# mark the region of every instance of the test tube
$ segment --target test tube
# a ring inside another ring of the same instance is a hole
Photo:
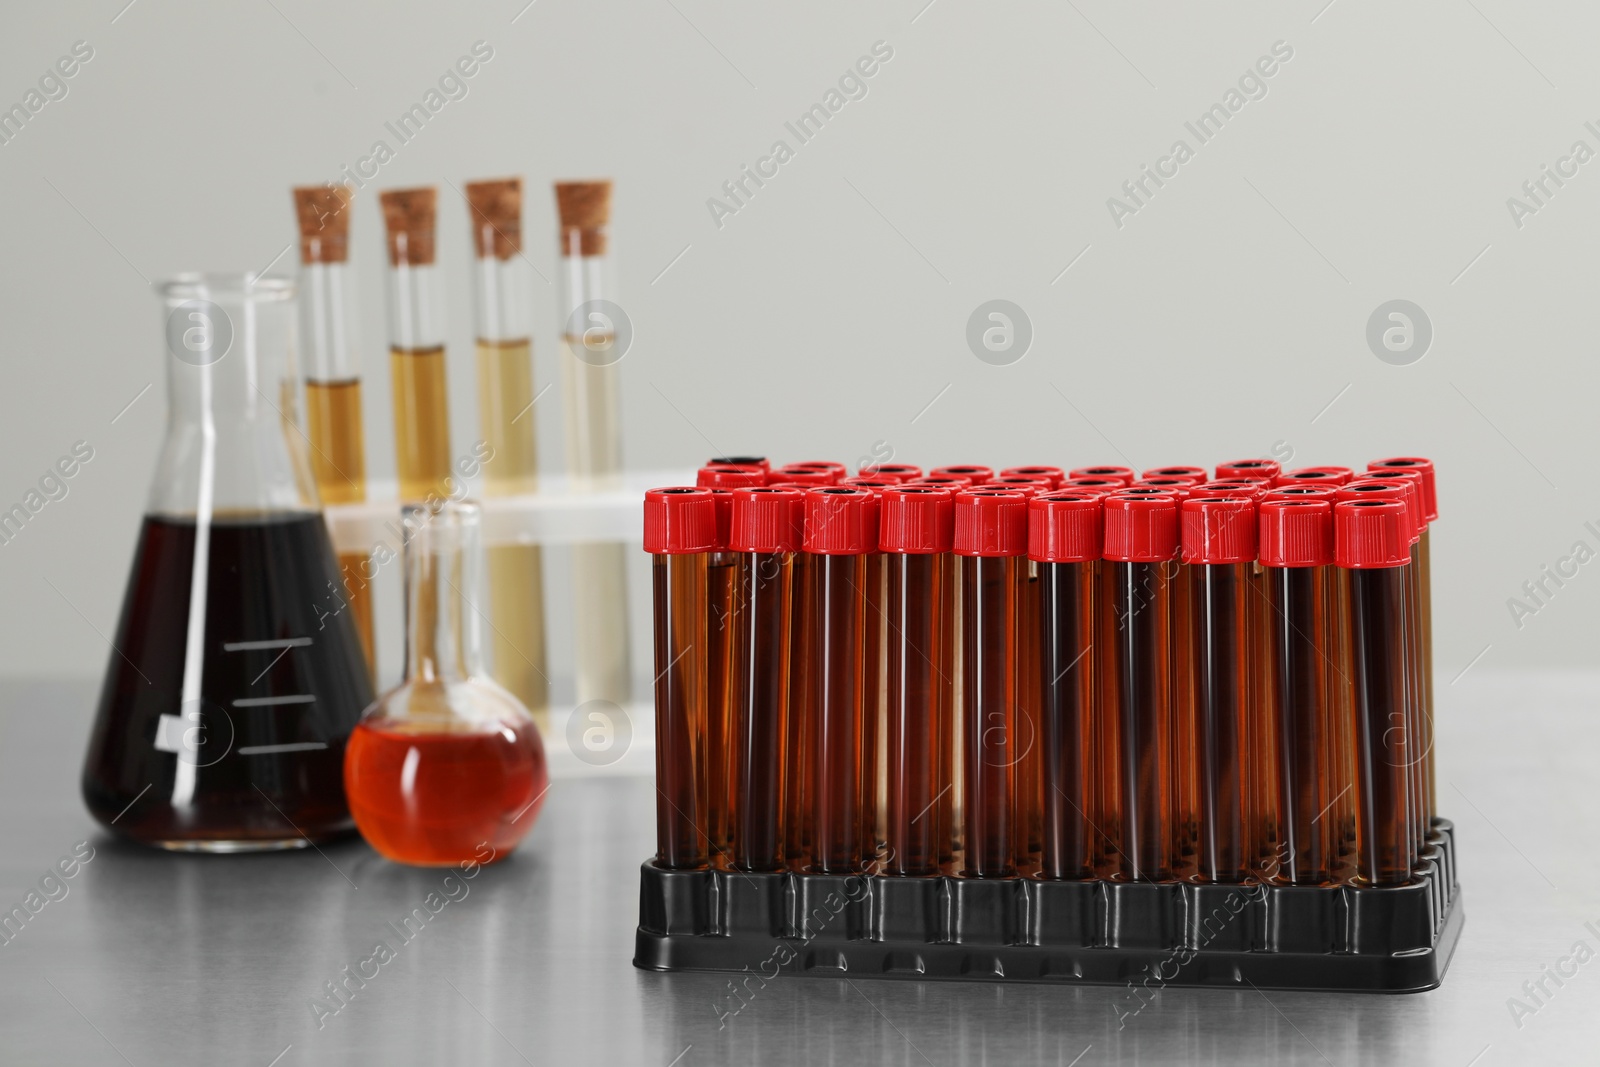
[[[905,486],[886,490],[880,498],[880,545],[887,574],[887,783],[885,811],[888,874],[912,876],[938,874],[950,831],[944,820],[949,809],[941,803],[951,788],[949,750],[953,725],[954,673],[951,620],[954,608],[953,495],[939,487]]]
[[[1255,609],[1250,582],[1250,568],[1255,561],[1257,532],[1254,500],[1244,496],[1200,495],[1191,496],[1182,503],[1181,553],[1190,587],[1190,651],[1195,677],[1194,700],[1197,750],[1194,754],[1199,788],[1197,879],[1209,883],[1240,883],[1252,871],[1256,850],[1252,775],[1261,772],[1252,759],[1252,674],[1255,669],[1249,616]]]
[[[1113,731],[1101,759],[1115,762],[1115,795],[1102,799],[1118,815],[1117,876],[1128,881],[1161,881],[1172,877],[1173,771],[1173,733],[1171,622],[1172,585],[1179,543],[1177,497],[1171,494],[1132,495],[1122,490],[1104,497],[1104,568],[1106,615],[1105,669],[1102,690]]]
[[[1435,466],[1431,460],[1421,457],[1391,457],[1369,462],[1367,477],[1376,477],[1395,471],[1413,470],[1420,476],[1423,526],[1417,545],[1414,563],[1419,591],[1422,729],[1419,741],[1424,780],[1422,834],[1429,833],[1438,808],[1434,761],[1434,688],[1432,632],[1431,561],[1431,526],[1438,516]]]
[[[733,688],[731,849],[732,867],[743,872],[781,870],[785,862],[784,799],[789,768],[785,759],[789,716],[793,560],[802,543],[804,497],[800,491],[753,487],[733,490],[728,549],[737,559],[736,604],[733,614]]]
[[[562,322],[561,362],[565,397],[567,467],[576,493],[594,493],[622,488],[620,370],[617,364],[626,351],[627,337],[619,339],[618,330],[627,328],[619,310],[611,301],[608,232],[611,185],[610,181],[556,182],[555,191],[560,221],[560,291]],[[590,542],[572,546],[572,580],[576,595],[574,610],[574,658],[577,703],[602,700],[621,706],[629,701],[631,689],[625,551],[623,544]]]
[[[1279,748],[1279,807],[1285,848],[1271,880],[1280,884],[1325,885],[1340,880],[1342,834],[1354,811],[1354,776],[1348,758],[1350,739],[1346,711],[1339,697],[1347,667],[1337,656],[1334,632],[1337,576],[1334,570],[1333,502],[1325,497],[1264,499],[1259,508],[1259,559],[1267,574],[1273,702]]]
[[[811,774],[810,789],[812,846],[810,868],[823,874],[855,874],[872,848],[871,787],[863,760],[866,663],[867,556],[878,549],[878,510],[876,496],[866,488],[830,485],[806,492],[803,549],[809,559],[811,590],[810,619],[810,655],[815,678],[805,710],[804,738]]]
[[[293,189],[300,240],[301,288],[305,311],[300,320],[306,359],[307,422],[312,473],[323,504],[357,503],[367,499],[359,347],[354,338],[356,293],[348,264],[348,236],[351,194],[346,186],[337,184]],[[370,558],[366,552],[338,554],[347,599],[371,676],[375,676]]]
[[[1041,673],[1041,582],[1037,564],[1030,558],[1019,559],[1015,570],[1016,592],[1016,677],[1015,686],[1016,720],[1011,752],[1015,760],[1012,781],[1014,843],[1019,870],[1028,871],[1036,868],[1043,843],[1044,798],[1042,745],[1044,690]],[[1050,490],[1049,478],[999,477],[974,488],[985,490],[1003,489],[1021,492],[1029,499]]]
[[[1409,879],[1414,838],[1411,829],[1407,740],[1407,643],[1410,531],[1405,503],[1398,499],[1374,497],[1337,502],[1334,507],[1336,565],[1345,571],[1351,593],[1347,620],[1351,657],[1357,772],[1356,856],[1353,879],[1358,885],[1399,885]]]
[[[538,466],[533,408],[535,397],[532,351],[532,266],[522,252],[522,186],[520,178],[467,182],[464,192],[470,209],[475,256],[475,316],[480,434],[494,459],[484,466],[482,493],[487,498],[526,495],[538,492]],[[527,706],[543,729],[548,729],[549,683],[547,669],[542,550],[538,544],[492,544],[487,548],[494,678]]]
[[[1016,710],[1018,570],[1026,566],[1028,494],[1010,489],[968,489],[955,496],[953,544],[961,586],[961,652],[962,806],[963,876],[976,878],[1005,877],[1016,874],[1016,830],[1013,823],[1013,779],[1018,750]]]
[[[1029,559],[1037,565],[1040,587],[1040,677],[1043,696],[1041,742],[1043,798],[1040,877],[1047,879],[1079,879],[1093,876],[1097,859],[1096,824],[1090,813],[1095,805],[1096,658],[1094,652],[1098,604],[1096,568],[1101,556],[1103,529],[1102,496],[1091,491],[1063,490],[1033,497],[1029,502]]]
[[[1283,472],[1281,466],[1277,461],[1263,458],[1252,458],[1225,462],[1217,465],[1215,471],[1215,479],[1248,478],[1271,480]]]
[[[651,554],[654,619],[656,756],[658,865],[671,869],[701,868],[707,864],[708,842],[705,818],[706,787],[702,764],[707,741],[706,637],[707,559],[719,546],[717,512],[713,494],[709,489],[675,487],[647,491],[644,506],[644,549]]]
[[[402,502],[419,502],[446,499],[451,468],[442,285],[435,263],[436,190],[432,187],[388,190],[379,194],[385,219],[390,270],[387,277],[390,359],[397,474]]]

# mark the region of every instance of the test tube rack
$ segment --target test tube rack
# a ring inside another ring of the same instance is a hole
[[[1165,986],[1359,992],[1418,992],[1440,985],[1463,925],[1452,823],[1437,819],[1414,881],[1395,887],[1237,885],[936,877],[840,876],[792,872],[750,873],[719,869],[671,871],[646,861],[641,870],[640,914],[634,964],[646,970],[755,972],[818,976],[1115,985],[1132,984],[1151,991]]]

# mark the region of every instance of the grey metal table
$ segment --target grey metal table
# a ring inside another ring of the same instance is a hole
[[[1110,1062],[1498,1064],[1535,1061],[1594,1062],[1599,1055],[1600,960],[1600,808],[1594,786],[1600,754],[1600,676],[1479,676],[1445,689],[1440,739],[1441,810],[1457,824],[1467,925],[1443,987],[1426,995],[1384,996],[1167,990],[1119,1027],[1120,989],[791,978],[759,988],[738,1013],[726,1017],[727,976],[646,974],[631,967],[638,864],[653,848],[652,786],[642,777],[557,781],[536,830],[512,858],[448,886],[445,872],[393,867],[357,841],[315,851],[243,856],[177,856],[119,843],[100,833],[79,803],[77,783],[93,685],[9,682],[0,686],[0,906],[9,911],[80,841],[94,853],[0,951],[0,1063],[251,1065],[329,1063],[863,1063],[1039,1062],[1088,1066]],[[327,983],[345,983],[346,967],[367,972],[378,941],[398,947],[345,1001],[329,998]],[[405,941],[391,924],[430,905],[438,910]]]

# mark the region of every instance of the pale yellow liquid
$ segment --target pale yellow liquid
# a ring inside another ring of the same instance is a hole
[[[601,698],[623,706],[631,699],[631,678],[627,616],[626,551],[622,544],[576,544],[572,556],[575,594],[575,666],[577,702]],[[573,352],[595,353],[595,346],[577,338],[563,337],[561,358],[566,404],[568,466],[578,492],[621,488],[621,439],[618,365],[596,366],[578,358]]]
[[[536,545],[495,545],[487,550],[491,599],[493,676],[534,713],[542,729],[548,729],[548,687],[541,547]],[[529,341],[481,342],[477,346],[480,429],[494,456],[484,467],[484,497],[526,494],[537,492],[537,458],[532,404],[534,396],[531,350]]]
[[[322,502],[340,504],[364,501],[366,481],[360,379],[333,381],[307,381],[305,387],[311,468]],[[338,560],[345,582],[347,598],[371,675],[374,669],[374,637],[371,589],[363,574],[368,558],[366,553],[340,553]]]
[[[440,345],[421,349],[390,348],[397,473],[402,501],[424,501],[431,494],[441,499],[449,495],[447,483],[451,470],[448,404],[444,347]]]

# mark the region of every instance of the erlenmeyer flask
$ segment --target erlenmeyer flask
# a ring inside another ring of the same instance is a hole
[[[536,820],[549,782],[543,741],[532,715],[516,697],[489,678],[482,661],[480,628],[481,514],[476,503],[445,503],[437,507],[405,505],[406,678],[368,709],[351,737],[344,771],[346,787],[357,826],[372,848],[393,861],[423,866],[451,866],[466,862],[488,863],[509,855]]]
[[[352,829],[341,780],[345,743],[373,693],[335,558],[291,412],[294,287],[289,281],[243,276],[182,276],[161,288],[166,314],[168,423],[90,741],[82,783],[87,808],[105,826],[132,839],[174,850],[222,851],[296,847]]]

